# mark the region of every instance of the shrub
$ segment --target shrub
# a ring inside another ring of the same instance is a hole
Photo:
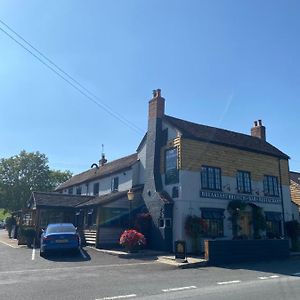
[[[34,228],[32,227],[25,227],[21,228],[21,236],[22,236],[26,239],[26,243],[28,247],[32,247],[31,246],[33,243],[36,236],[36,232]]]
[[[146,240],[143,234],[135,230],[131,230],[133,229],[129,230],[125,230],[122,234],[120,238],[120,245],[124,246],[126,250],[127,250],[131,251],[140,247],[146,245]]]

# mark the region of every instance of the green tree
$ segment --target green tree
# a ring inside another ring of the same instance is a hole
[[[55,186],[70,178],[71,174],[68,170],[65,172],[50,170],[48,164],[48,159],[45,154],[38,152],[27,152],[23,150],[20,154],[9,158],[0,160],[0,207],[1,207],[8,211],[12,211],[20,209],[25,206],[26,201],[28,200],[33,190],[34,191],[49,191],[53,190]]]
[[[66,181],[72,177],[72,173],[69,171],[51,170],[50,169],[49,178],[49,190],[53,190],[57,187],[62,183]]]

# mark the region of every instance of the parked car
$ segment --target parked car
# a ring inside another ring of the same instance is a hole
[[[42,232],[40,244],[40,256],[46,256],[49,252],[54,251],[60,250],[73,251],[80,251],[81,241],[80,236],[77,231],[73,224],[69,223],[58,223],[56,224],[49,224],[46,229]]]

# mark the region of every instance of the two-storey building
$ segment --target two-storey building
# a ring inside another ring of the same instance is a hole
[[[165,99],[161,97],[161,93],[158,89],[149,103],[148,130],[146,135],[138,148],[138,157],[145,171],[143,197],[146,205],[152,216],[154,225],[152,239],[154,247],[162,249],[172,249],[174,240],[189,240],[185,231],[185,221],[188,215],[200,216],[206,225],[203,237],[208,238],[253,238],[255,229],[255,213],[261,212],[266,221],[266,230],[259,233],[261,237],[278,237],[284,234],[284,222],[293,219],[293,213],[289,185],[289,157],[284,153],[266,141],[266,129],[263,125],[261,120],[255,121],[249,135],[197,124],[165,115],[164,109]],[[233,202],[243,204],[243,210],[239,213],[237,223],[237,232],[233,231],[232,218],[229,204]]]
[[[284,235],[284,222],[298,217],[291,203],[288,156],[266,141],[266,129],[261,120],[255,121],[250,134],[245,134],[198,124],[176,118],[165,114],[165,101],[160,90],[155,90],[149,103],[148,122],[148,129],[135,154],[107,163],[104,157],[88,171],[76,175],[58,187],[55,191],[65,195],[88,196],[93,197],[74,206],[75,220],[76,224],[97,234],[96,245],[100,245],[103,240],[117,242],[120,233],[128,224],[128,214],[129,204],[127,196],[128,191],[135,193],[132,210],[144,207],[152,217],[151,233],[148,241],[153,249],[173,250],[175,240],[188,240],[188,251],[191,247],[190,240],[185,231],[185,222],[188,216],[199,216],[204,225],[203,238],[222,239],[264,237],[278,237]],[[257,231],[258,217],[263,218],[266,224],[265,229]],[[233,224],[232,208],[235,204],[236,224]]]

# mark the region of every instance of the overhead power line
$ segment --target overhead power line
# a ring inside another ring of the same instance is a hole
[[[122,123],[131,129],[140,134],[145,132],[123,116],[116,112],[102,101],[99,97],[90,91],[80,83],[80,82],[70,75],[30,43],[9,26],[5,22],[0,19],[0,23],[4,25],[7,28],[16,36],[22,41],[19,41],[4,29],[0,25],[0,30],[30,54],[35,58],[41,63],[53,72],[63,80],[70,85],[90,101],[92,102]],[[36,54],[25,46],[22,42],[26,44],[38,54]]]

